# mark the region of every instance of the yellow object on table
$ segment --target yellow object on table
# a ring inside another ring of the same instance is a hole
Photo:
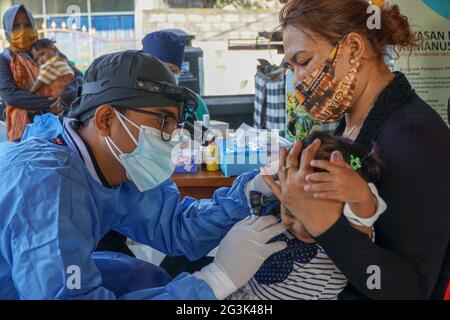
[[[206,170],[209,171],[213,172],[215,171],[219,171],[219,150],[216,144],[215,143],[211,143],[207,146],[206,151]]]

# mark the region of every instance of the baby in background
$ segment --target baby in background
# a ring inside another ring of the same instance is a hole
[[[269,257],[251,280],[243,287],[227,299],[236,300],[335,300],[347,283],[347,279],[319,245],[309,235],[303,226],[302,222],[285,209],[281,203],[280,218],[290,229],[284,233],[270,241],[287,241],[287,248]],[[305,149],[317,138],[321,140],[321,146],[315,156],[315,160],[329,160],[333,151],[340,151],[344,159],[367,183],[373,194],[373,199],[367,201],[375,201],[376,205],[374,212],[360,212],[359,207],[343,202],[343,214],[353,227],[365,233],[373,240],[374,236],[372,226],[380,215],[386,210],[386,205],[379,195],[373,182],[379,180],[381,169],[381,163],[374,150],[368,151],[364,147],[344,138],[321,132],[314,132],[302,142]],[[270,197],[267,186],[261,188],[262,175],[258,175],[248,186]],[[315,173],[323,170],[314,169]],[[347,188],[353,188],[350,184]]]
[[[74,71],[65,58],[60,55],[59,51],[52,40],[46,39],[39,39],[31,46],[31,53],[34,59],[40,66],[39,74],[32,87],[29,92],[35,93],[45,86],[53,86],[55,82],[61,82],[57,89],[58,93],[61,94],[65,86],[73,80],[74,76]]]

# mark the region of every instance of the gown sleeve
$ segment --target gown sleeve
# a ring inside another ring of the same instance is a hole
[[[248,216],[250,212],[247,199],[244,193],[245,184],[256,176],[256,170],[242,174],[237,178],[232,187],[224,187],[217,190],[211,199],[196,200],[189,197],[180,200],[180,194],[174,182],[168,180],[159,187],[141,194],[138,198],[131,201],[129,197],[123,200],[129,202],[128,211],[115,229],[138,242],[146,244],[170,256],[185,255],[191,260],[195,260],[204,256],[217,246],[234,224]],[[129,189],[124,192],[136,193],[137,191],[133,186],[129,185]]]

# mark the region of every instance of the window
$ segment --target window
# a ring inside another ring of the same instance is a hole
[[[22,4],[26,6],[33,14],[42,14],[43,12],[43,5],[42,0],[13,0],[12,3],[12,5],[18,4]]]
[[[167,0],[167,2],[170,8],[209,8],[213,7],[216,3],[218,1],[214,0]]]
[[[198,80],[200,84],[200,93],[208,96],[215,95],[242,95],[255,93],[255,75],[257,71],[258,59],[263,59],[274,65],[280,65],[284,56],[275,49],[269,49],[269,41],[261,37],[257,40],[259,33],[263,32],[270,33],[279,24],[278,14],[282,4],[277,0],[191,0],[167,0],[168,7],[155,7],[155,10],[148,9],[141,12],[142,20],[136,20],[136,29],[138,33],[142,29],[142,34],[137,34],[137,42],[148,33],[156,30],[176,28],[196,37],[192,42],[192,47],[201,49],[204,53],[200,59],[200,69],[194,62],[188,61],[183,66],[180,80],[182,84],[191,83]],[[196,49],[190,49],[190,56],[194,55],[192,51],[197,52]]]
[[[35,26],[37,29],[41,29],[42,23],[43,25],[44,19],[42,18],[35,18],[34,20],[35,22]]]
[[[133,12],[134,10],[134,1],[132,0],[94,0],[96,1],[91,1],[91,11],[94,12],[128,12],[126,11]]]
[[[49,14],[66,14],[69,7],[70,6],[75,5],[80,7],[81,12],[87,12],[88,10],[87,4],[87,0],[45,0],[46,8],[46,13]]]

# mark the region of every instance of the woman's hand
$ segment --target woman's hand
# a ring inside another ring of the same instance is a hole
[[[334,200],[348,204],[354,213],[363,218],[371,217],[376,212],[376,200],[366,181],[344,160],[340,152],[336,151],[332,153],[330,161],[320,160],[314,160],[310,163],[313,167],[322,169],[329,172],[312,173],[306,176],[307,183],[304,187],[305,191],[311,193],[315,198],[322,199]]]
[[[320,141],[318,139],[302,152],[302,143],[298,140],[288,155],[287,149],[281,149],[280,160],[280,167],[278,173],[280,185],[274,180],[272,176],[264,175],[264,179],[273,192],[280,200],[283,204],[297,219],[301,220],[308,232],[314,237],[319,236],[330,228],[338,219],[342,213],[343,203],[333,200],[314,198],[313,194],[305,191],[305,177],[313,173],[313,169],[310,164],[320,146]]]
[[[64,111],[64,109],[58,107],[60,103],[64,102],[63,101],[62,98],[58,97],[59,98],[51,98],[53,101],[51,105],[49,107],[48,111],[58,116],[62,114]]]

